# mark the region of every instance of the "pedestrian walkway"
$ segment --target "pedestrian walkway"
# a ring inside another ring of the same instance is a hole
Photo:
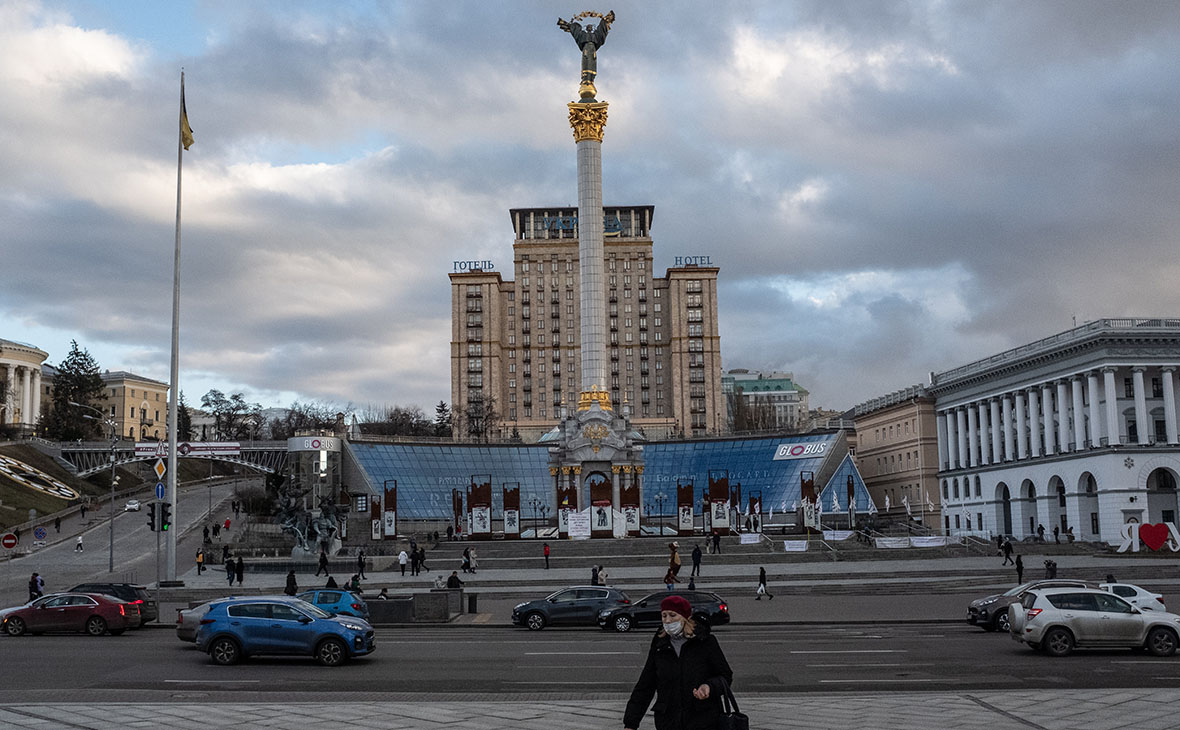
[[[68,727],[101,730],[130,727],[205,728],[301,727],[322,725],[399,729],[468,728],[481,730],[620,729],[626,696],[597,694],[586,700],[513,699],[506,701],[493,694],[458,698],[452,696],[390,695],[377,699],[332,693],[330,701],[310,703],[224,701],[225,696],[198,703],[110,703],[96,702],[0,705],[0,728]],[[970,691],[949,693],[809,693],[738,697],[743,711],[751,717],[751,727],[761,730],[1059,730],[1165,730],[1177,727],[1174,708],[1180,700],[1180,690],[1111,690]],[[654,727],[650,714],[640,727]]]

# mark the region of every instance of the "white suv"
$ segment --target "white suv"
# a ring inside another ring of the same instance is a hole
[[[1051,656],[1066,656],[1076,647],[1115,648],[1145,648],[1156,656],[1172,656],[1180,643],[1180,615],[1155,610],[1142,611],[1116,595],[1097,589],[1069,588],[1053,588],[1029,591],[1021,602],[1010,605],[1010,630],[1012,638],[1034,649],[1041,649]]]

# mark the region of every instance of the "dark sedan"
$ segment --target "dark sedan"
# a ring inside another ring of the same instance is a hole
[[[34,635],[51,632],[83,632],[93,636],[100,636],[108,632],[112,635],[121,635],[128,626],[128,604],[119,599],[99,594],[58,593],[41,597],[24,606],[4,610],[1,625],[4,633],[15,637],[29,633]]]
[[[632,604],[605,609],[599,612],[596,623],[602,628],[625,632],[637,627],[654,627],[661,624],[660,602],[669,595],[678,595],[684,597],[692,607],[694,620],[705,622],[711,627],[729,623],[730,619],[727,602],[716,594],[704,592],[678,591],[661,591],[651,594]]]
[[[617,589],[600,586],[577,586],[557,591],[545,598],[521,603],[515,606],[512,613],[512,623],[536,631],[550,625],[571,625],[594,626],[599,613],[606,609],[629,604],[630,600],[626,594]]]
[[[1027,582],[1017,586],[1001,594],[996,594],[972,601],[968,606],[967,623],[981,627],[986,631],[995,631],[1008,632],[1010,627],[1008,608],[1013,603],[1020,602],[1027,592],[1034,589],[1063,587],[1096,588],[1093,584],[1078,580],[1058,579],[1048,579]]]

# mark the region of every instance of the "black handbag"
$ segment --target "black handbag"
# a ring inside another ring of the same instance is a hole
[[[749,721],[748,716],[740,712],[738,705],[727,681],[721,677],[721,683],[723,690],[722,699],[722,711],[717,724],[718,730],[749,730]]]

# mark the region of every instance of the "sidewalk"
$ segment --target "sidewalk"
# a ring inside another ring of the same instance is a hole
[[[620,729],[626,696],[597,694],[590,700],[515,699],[506,701],[487,696],[451,699],[446,696],[390,695],[379,701],[332,692],[327,701],[315,703],[240,702],[235,691],[232,703],[211,697],[195,703],[94,703],[78,697],[78,704],[65,703],[0,705],[0,726],[14,728],[70,727],[100,730],[130,727],[194,728],[307,727],[330,723],[336,726],[379,728],[469,728],[481,730]],[[815,693],[738,697],[743,711],[751,717],[751,727],[766,730],[1098,730],[1163,730],[1176,727],[1175,706],[1180,700],[1180,690],[1087,690],[991,691],[944,693]],[[650,713],[640,727],[654,727]]]

